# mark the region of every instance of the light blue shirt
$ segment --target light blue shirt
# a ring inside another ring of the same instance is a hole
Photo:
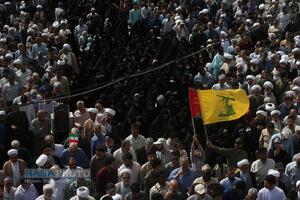
[[[171,172],[168,178],[168,181],[175,179],[180,185],[180,187],[179,191],[185,194],[188,190],[188,189],[192,184],[194,180],[198,177],[198,173],[194,170],[191,168],[189,168],[188,172],[183,175],[176,176],[179,170],[181,170],[181,167],[176,169]]]
[[[224,190],[229,189],[233,189],[236,183],[240,181],[241,181],[241,179],[237,177],[234,178],[234,180],[230,181],[228,177],[225,178],[220,181],[220,184]]]
[[[137,21],[141,20],[141,17],[140,10],[131,9],[129,13],[129,15],[128,22],[132,24],[133,26]]]

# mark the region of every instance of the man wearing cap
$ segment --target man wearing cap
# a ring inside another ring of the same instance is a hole
[[[194,188],[195,194],[191,196],[188,198],[186,199],[189,200],[212,200],[213,198],[209,195],[207,194],[207,190],[204,185],[200,184],[197,184]]]
[[[24,174],[24,171],[26,166],[26,162],[24,160],[18,159],[17,154],[18,156],[18,151],[15,149],[10,149],[7,153],[10,158],[10,160],[6,161],[3,166],[4,175],[7,176],[8,176],[13,178],[13,185],[18,187],[20,179]]]
[[[272,110],[270,114],[272,121],[270,121],[274,124],[274,128],[280,131],[282,130],[283,126],[283,124],[281,120],[280,121],[280,116],[281,112],[278,110],[273,110],[273,112]]]
[[[81,187],[79,187],[76,192],[76,196],[74,196],[71,198],[69,199],[72,200],[95,200],[95,198],[93,198],[93,197],[89,195],[89,189],[87,187],[83,186]]]
[[[284,193],[280,188],[276,186],[276,180],[274,176],[272,175],[267,175],[265,179],[264,180],[264,188],[260,190],[259,189],[258,196],[258,200],[278,200],[285,200],[286,198],[285,194]]]
[[[89,113],[89,117],[84,123],[83,128],[82,139],[87,141],[88,143],[89,145],[90,143],[89,139],[93,136],[92,135],[93,129],[96,117],[98,112],[97,108],[88,108],[87,111]]]
[[[236,172],[236,177],[241,178],[241,179],[245,184],[245,186],[247,190],[253,187],[255,188],[257,187],[255,174],[249,171],[250,170],[249,166],[250,166],[248,159],[243,159],[237,163],[239,170],[240,171]]]
[[[235,141],[235,143],[234,148],[221,148],[214,145],[210,142],[208,143],[208,147],[209,147],[217,153],[218,153],[221,155],[226,157],[227,159],[227,165],[230,167],[235,167],[237,166],[237,162],[243,159],[247,159],[247,153],[242,148],[242,142],[241,138],[237,138]]]
[[[251,87],[252,93],[249,97],[249,105],[250,103],[249,109],[252,116],[254,116],[259,106],[263,104],[264,102],[264,96],[260,94],[261,90],[261,86],[259,85],[255,85]]]

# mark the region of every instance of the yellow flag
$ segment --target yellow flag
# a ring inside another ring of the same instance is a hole
[[[248,111],[249,105],[249,100],[247,96],[245,91],[241,89],[232,89],[228,90],[196,90],[199,98],[202,116],[204,124],[210,124],[218,122],[228,121],[237,119],[244,115]]]

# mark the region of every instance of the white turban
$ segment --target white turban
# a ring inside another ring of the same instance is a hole
[[[265,109],[270,112],[274,110],[275,110],[275,105],[272,103],[268,103],[265,105]]]
[[[44,166],[48,159],[47,155],[43,154],[41,154],[36,161],[36,165],[40,167]]]
[[[79,187],[76,192],[76,195],[80,198],[88,198],[89,196],[89,189],[87,187],[83,186],[81,187]]]
[[[261,115],[265,117],[267,116],[267,113],[266,112],[262,110],[258,110],[256,113],[256,115]]]
[[[269,168],[268,175],[272,175],[277,178],[279,178],[280,174],[280,172],[278,170],[270,169]]]
[[[274,87],[273,85],[270,81],[266,81],[263,85],[263,87],[267,87],[266,86],[271,88],[273,91]]]
[[[123,169],[119,172],[119,177],[121,177],[125,174],[129,174],[131,177],[131,171],[129,169],[125,168]]]
[[[261,86],[259,85],[255,85],[251,87],[252,92],[253,91],[257,90],[261,91]]]
[[[280,115],[282,113],[278,110],[274,110],[270,112],[272,113],[270,115],[272,116],[276,114]]]
[[[91,113],[97,114],[98,112],[99,111],[95,108],[88,108],[87,111]]]
[[[246,78],[246,80],[249,79],[254,81],[255,80],[255,76],[251,75],[247,75]]]
[[[18,155],[18,151],[15,149],[11,149],[7,152],[8,156],[17,155]]]
[[[105,108],[104,112],[109,114],[113,116],[117,115],[116,114],[116,111],[110,108]]]
[[[238,168],[239,167],[240,169],[240,167],[245,165],[249,165],[249,163],[248,159],[244,159],[240,161],[237,163]]]

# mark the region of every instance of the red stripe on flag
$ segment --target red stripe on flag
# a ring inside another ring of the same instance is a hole
[[[200,104],[199,103],[199,99],[197,93],[197,91],[191,88],[189,88],[189,97],[190,109],[192,117],[196,117],[196,116],[201,114]]]

